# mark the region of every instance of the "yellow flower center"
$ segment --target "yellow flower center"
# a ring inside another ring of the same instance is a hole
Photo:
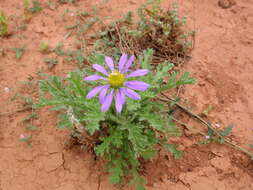
[[[109,73],[108,79],[110,86],[114,87],[114,88],[123,86],[123,84],[125,80],[125,76],[121,73],[117,71],[113,71],[110,75]]]

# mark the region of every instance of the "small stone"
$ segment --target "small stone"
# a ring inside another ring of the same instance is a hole
[[[20,134],[20,137],[18,138],[23,139],[25,138],[25,135],[24,134]]]
[[[216,123],[215,126],[216,128],[220,128],[220,124]]]
[[[8,93],[10,92],[10,88],[6,87],[5,86],[4,90],[7,94]]]
[[[205,136],[206,139],[210,139],[210,136]]]

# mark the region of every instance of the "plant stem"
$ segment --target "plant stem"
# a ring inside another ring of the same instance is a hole
[[[184,111],[191,116],[195,117],[198,120],[203,124],[205,125],[213,131],[219,138],[223,139],[225,143],[226,143],[230,146],[246,154],[252,158],[253,158],[253,153],[250,152],[240,146],[235,144],[220,134],[211,124],[206,121],[201,117],[179,103],[177,102],[173,99],[169,97],[163,93],[160,94],[168,100],[173,102],[180,108]]]

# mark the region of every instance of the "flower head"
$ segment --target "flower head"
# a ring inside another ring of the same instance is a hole
[[[104,75],[103,76],[96,74],[89,76],[84,78],[85,81],[92,81],[103,80],[107,82],[107,84],[98,86],[94,88],[87,94],[86,98],[89,99],[99,94],[99,98],[101,106],[101,111],[106,112],[110,107],[114,97],[117,112],[121,112],[123,107],[125,103],[126,96],[132,99],[136,100],[140,100],[140,95],[133,90],[146,91],[149,85],[141,81],[131,80],[130,81],[131,77],[136,77],[145,75],[150,71],[146,69],[140,69],[129,73],[129,69],[132,64],[134,60],[134,56],[130,56],[129,60],[127,54],[122,54],[122,55],[118,64],[117,70],[114,66],[114,63],[111,57],[106,56],[105,61],[110,71],[109,73],[103,66],[96,64],[95,63],[92,67],[97,71]]]

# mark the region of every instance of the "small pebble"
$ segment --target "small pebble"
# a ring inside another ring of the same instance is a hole
[[[10,92],[10,88],[6,87],[5,86],[4,90],[7,94],[8,93]]]
[[[26,138],[24,134],[20,134],[19,139],[21,140]]]
[[[220,128],[220,124],[216,123],[215,126],[216,128]]]
[[[209,136],[205,136],[206,139],[209,139],[211,137]]]

